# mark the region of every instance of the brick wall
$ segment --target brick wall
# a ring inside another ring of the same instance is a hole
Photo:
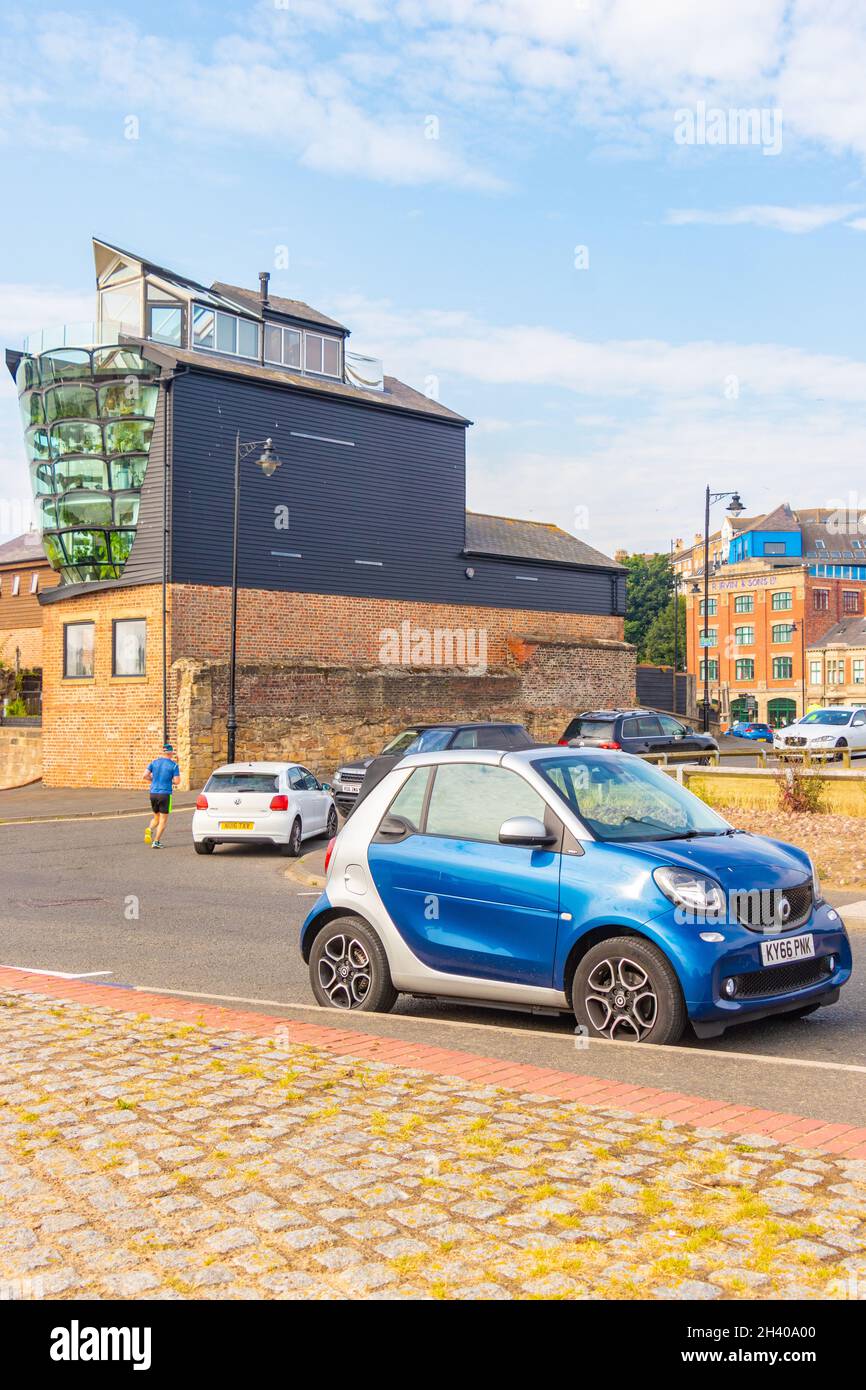
[[[624,621],[621,617],[408,602],[380,599],[241,589],[238,606],[239,659],[312,662],[330,665],[372,665],[378,663],[383,630],[399,630],[404,622],[429,629],[473,630],[485,632],[488,664],[499,668],[508,662],[508,638],[533,634],[546,639],[571,640],[593,638],[623,641]],[[224,659],[229,647],[230,589],[209,586],[173,585],[173,658]]]
[[[0,660],[5,666],[14,668],[16,659],[16,649],[19,654],[19,663],[22,668],[39,668],[42,663],[42,626],[7,629],[0,628]]]
[[[239,597],[238,757],[292,757],[328,774],[345,758],[378,750],[388,737],[413,720],[496,718],[524,722],[538,738],[555,738],[577,710],[596,704],[628,704],[634,702],[635,651],[623,643],[621,618],[403,603],[297,594],[242,591]],[[161,585],[149,585],[85,595],[44,606],[44,776],[47,785],[136,786],[162,737]],[[178,749],[184,786],[198,785],[225,756],[230,594],[225,589],[170,585],[169,727]],[[487,665],[474,658],[460,671],[453,666],[384,664],[379,660],[383,629],[399,632],[405,622],[409,641],[419,630],[484,633]],[[148,621],[147,675],[139,679],[112,677],[112,619],[144,616]],[[83,620],[96,623],[95,677],[69,680],[63,677],[63,624]]]
[[[159,584],[91,593],[43,606],[43,779],[48,786],[142,787],[142,774],[148,762],[159,750],[162,740],[162,589]],[[112,672],[112,620],[143,617],[148,621],[145,677],[113,677]],[[64,624],[89,620],[95,623],[95,658],[93,679],[66,679],[63,674]]]

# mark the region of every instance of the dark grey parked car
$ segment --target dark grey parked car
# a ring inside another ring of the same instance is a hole
[[[672,716],[647,709],[605,710],[584,712],[570,722],[559,741],[563,745],[578,747],[595,747],[626,751],[636,754],[682,752],[695,752],[696,761],[701,761],[701,755],[718,751],[718,744],[712,736],[692,729]]]
[[[409,753],[436,752],[458,748],[478,748],[512,750],[534,747],[534,741],[523,725],[491,722],[447,723],[431,725],[417,724],[406,729],[389,741],[380,754],[344,764],[337,771],[333,780],[333,793],[338,809],[347,816],[362,797],[398,762]]]

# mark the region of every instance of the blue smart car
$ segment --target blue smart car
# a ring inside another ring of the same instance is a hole
[[[359,806],[328,849],[326,888],[301,928],[301,946],[318,1003],[340,1009],[387,1011],[401,992],[527,1009],[571,1010],[590,1037],[664,1044],[675,1043],[689,1022],[699,1037],[716,1037],[732,1024],[776,1014],[802,1015],[835,1002],[851,971],[851,949],[840,915],[824,901],[812,862],[802,849],[736,830],[667,774],[631,756],[602,749],[538,748],[511,752],[472,750],[412,755],[394,767]]]

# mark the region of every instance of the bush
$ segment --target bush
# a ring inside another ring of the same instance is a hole
[[[786,812],[793,812],[815,814],[824,810],[825,779],[797,768],[789,767],[780,773],[778,779],[780,809]]]

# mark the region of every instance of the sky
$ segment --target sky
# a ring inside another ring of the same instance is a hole
[[[256,286],[259,270],[271,270],[271,292],[303,299],[352,328],[351,348],[383,357],[385,369],[475,421],[468,438],[468,506],[558,524],[604,551],[666,549],[675,537],[691,541],[702,526],[703,490],[739,490],[750,515],[778,506],[865,505],[866,365],[863,306],[866,247],[866,7],[856,0],[733,0],[707,7],[690,0],[317,0],[91,4],[55,9],[47,5],[8,7],[0,20],[0,144],[4,213],[0,227],[0,343],[15,348],[33,327],[94,317],[92,235],[198,279]],[[0,388],[0,540],[22,531],[29,518],[29,486],[13,388],[5,370]]]

